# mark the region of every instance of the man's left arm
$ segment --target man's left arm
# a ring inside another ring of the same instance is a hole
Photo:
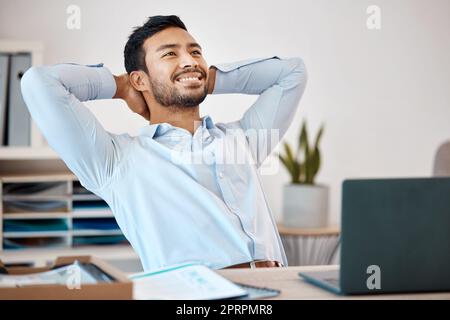
[[[211,69],[216,68],[212,94],[237,93],[259,95],[255,103],[246,111],[241,119],[236,122],[247,134],[247,139],[258,167],[260,166],[286,132],[292,122],[307,82],[307,74],[305,66],[301,58],[280,59],[275,57],[272,58],[248,60],[229,64],[215,65]]]

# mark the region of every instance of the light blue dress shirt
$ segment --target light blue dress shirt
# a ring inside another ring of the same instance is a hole
[[[115,81],[110,71],[101,65],[87,66],[72,64],[33,67],[26,72],[22,79],[22,94],[32,116],[51,146],[79,179],[82,185],[105,200],[111,208],[122,231],[140,257],[145,271],[188,262],[199,262],[216,269],[256,260],[275,260],[286,266],[287,261],[276,225],[263,190],[258,169],[276,145],[270,138],[273,129],[281,139],[291,123],[304,90],[307,78],[304,64],[301,58],[283,59],[273,57],[219,65],[213,94],[236,93],[259,95],[255,103],[248,109],[240,120],[229,123],[215,123],[211,117],[205,116],[193,135],[186,130],[166,123],[150,124],[143,128],[138,136],[112,134],[106,131],[91,112],[82,102],[97,99],[111,99],[116,91]]]

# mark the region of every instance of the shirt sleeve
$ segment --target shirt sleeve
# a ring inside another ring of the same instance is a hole
[[[217,70],[213,94],[238,93],[259,95],[255,103],[247,110],[239,121],[230,124],[230,126],[239,125],[245,133],[258,168],[279,142],[291,124],[304,91],[307,81],[307,72],[303,60],[299,58],[281,59],[277,57],[265,58],[248,60],[227,64],[214,65]]]
[[[74,174],[79,178],[81,183],[90,190],[94,190],[103,186],[113,174],[113,170],[120,157],[119,145],[122,137],[111,134],[106,131],[91,112],[82,102],[90,100],[112,98],[116,90],[116,86],[114,78],[110,71],[101,65],[87,66],[72,64],[60,64],[50,66],[32,67],[23,76],[21,82],[22,95],[31,115],[50,145],[58,154]]]

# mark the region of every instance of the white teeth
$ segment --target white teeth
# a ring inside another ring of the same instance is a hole
[[[184,82],[182,81],[188,81],[199,80],[199,78],[195,77],[190,77],[186,78],[181,78],[177,80]]]

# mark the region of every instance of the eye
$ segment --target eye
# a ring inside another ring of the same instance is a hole
[[[175,53],[173,52],[169,52],[165,54],[164,53],[163,57],[168,56],[175,56]]]
[[[197,50],[195,50],[191,53],[194,54],[202,55],[201,54],[201,52]]]

